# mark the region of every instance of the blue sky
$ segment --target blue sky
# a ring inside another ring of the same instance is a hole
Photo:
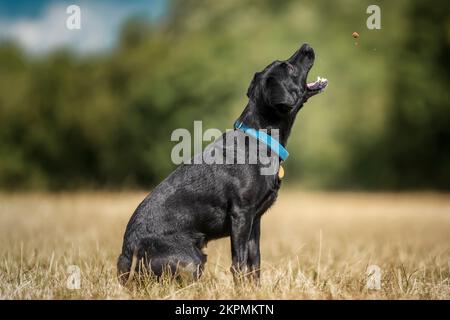
[[[115,43],[119,29],[124,20],[133,15],[141,15],[154,20],[164,15],[167,8],[167,0],[44,0],[0,0],[0,39],[12,39],[30,53],[39,54],[48,52],[63,46],[71,48],[75,51],[81,53],[102,51],[111,48]],[[65,9],[72,4],[78,5],[81,10],[81,30],[69,30],[66,26],[66,21],[69,15]]]

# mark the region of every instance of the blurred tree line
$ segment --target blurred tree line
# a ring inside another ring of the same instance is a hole
[[[307,103],[300,113],[288,146],[291,156],[287,164],[287,181],[317,188],[408,189],[450,189],[450,154],[449,57],[450,30],[449,5],[445,0],[435,1],[432,6],[423,1],[377,1],[382,10],[382,30],[366,29],[366,8],[374,1],[237,1],[193,1],[172,1],[168,15],[153,23],[137,18],[130,19],[123,26],[117,46],[110,53],[79,56],[66,49],[40,57],[30,56],[13,43],[1,43],[0,48],[0,188],[5,189],[48,189],[150,187],[156,184],[174,168],[169,154],[175,143],[170,141],[170,132],[179,127],[192,129],[194,120],[203,120],[203,127],[230,128],[246,103],[245,92],[254,74],[274,60],[287,58],[304,42],[308,42],[316,49],[316,63],[310,74],[310,80],[322,75],[331,81],[327,91]],[[357,42],[350,36],[354,30],[361,34]]]

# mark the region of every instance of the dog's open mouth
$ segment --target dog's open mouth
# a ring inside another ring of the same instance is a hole
[[[307,93],[308,97],[310,97],[321,92],[326,88],[328,84],[328,80],[324,78],[318,77],[316,81],[308,83],[307,84]]]

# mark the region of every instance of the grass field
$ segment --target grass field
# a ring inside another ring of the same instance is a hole
[[[377,299],[450,299],[450,195],[426,193],[395,194],[323,193],[307,193],[283,189],[277,202],[263,218],[262,229],[262,281],[259,287],[249,285],[235,286],[229,271],[230,261],[229,239],[211,242],[206,249],[208,256],[207,270],[200,281],[187,285],[171,282],[158,283],[150,281],[130,289],[123,288],[117,283],[115,265],[120,249],[124,229],[130,215],[145,193],[0,194],[0,299],[117,299],[175,299],[179,298],[196,299]],[[367,290],[367,267],[374,264],[381,268],[381,290]],[[69,265],[78,265],[81,271],[81,289],[69,290],[66,286]]]

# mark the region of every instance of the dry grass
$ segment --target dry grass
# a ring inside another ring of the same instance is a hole
[[[235,286],[228,270],[230,264],[229,239],[211,242],[206,250],[208,255],[207,271],[199,282],[186,285],[171,282],[157,283],[150,281],[129,291],[117,284],[115,262],[120,250],[122,236],[126,223],[134,208],[143,197],[144,193],[85,193],[52,195],[44,194],[0,194],[0,299],[60,299],[159,298],[216,299],[220,298],[279,299],[450,299],[449,271],[450,217],[450,195],[434,194],[355,194],[350,193],[314,194],[285,190],[281,192],[278,202],[263,218],[262,233],[262,285],[256,288],[249,285]],[[366,285],[366,267],[373,263],[382,268],[382,290],[367,290]],[[67,269],[68,265],[78,265],[82,273],[81,290],[66,289]]]

